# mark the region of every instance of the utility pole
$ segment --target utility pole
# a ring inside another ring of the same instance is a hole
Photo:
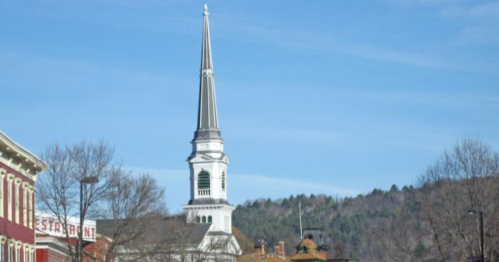
[[[485,262],[485,245],[484,241],[483,216],[483,211],[476,209],[469,209],[468,212],[468,214],[479,214],[480,216],[480,237],[481,255],[481,262]]]
[[[299,214],[300,230],[300,239],[303,239],[303,232],[302,225],[301,210],[301,202],[299,202]]]

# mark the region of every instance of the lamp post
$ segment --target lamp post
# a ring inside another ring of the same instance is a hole
[[[485,248],[484,242],[484,238],[483,221],[483,213],[481,210],[477,209],[469,209],[468,212],[468,214],[479,214],[480,216],[480,230],[481,248],[481,261],[484,262],[485,262],[485,252],[484,248]]]
[[[80,221],[78,239],[78,260],[79,262],[83,261],[83,253],[82,249],[83,235],[83,225],[84,221],[83,212],[83,196],[84,184],[94,184],[98,182],[99,181],[97,176],[89,176],[91,177],[86,177],[81,179],[80,182]]]

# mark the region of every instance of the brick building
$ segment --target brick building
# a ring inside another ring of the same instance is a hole
[[[63,262],[70,261],[68,242],[73,248],[77,245],[77,241],[80,224],[79,218],[75,217],[67,217],[67,233],[64,229],[64,225],[59,221],[55,215],[36,211],[36,221],[35,225],[36,229],[36,262]],[[91,249],[91,257],[96,251],[94,246],[97,237],[96,228],[96,221],[90,220],[85,220],[82,227],[83,245],[85,253],[88,253],[87,249]],[[83,260],[86,261],[95,261],[93,260]]]
[[[35,197],[34,192],[37,175],[46,168],[45,164],[33,154],[16,143],[2,132],[0,130],[0,236],[0,261],[19,262],[35,262]]]

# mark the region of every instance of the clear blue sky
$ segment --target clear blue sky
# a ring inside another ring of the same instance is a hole
[[[375,188],[388,189],[393,183],[401,186],[411,184],[446,149],[465,136],[478,137],[497,150],[499,143],[499,2],[470,0],[286,1],[228,1],[208,1],[209,7],[220,126],[231,162],[229,168],[229,201],[234,204],[257,198],[279,198],[300,193],[323,193],[335,196],[345,196],[368,192]],[[203,1],[157,1],[137,0],[63,1],[0,1],[0,91],[2,114],[1,130],[37,155],[48,144],[104,139],[116,147],[116,156],[127,168],[150,172],[166,187],[168,207],[177,212],[189,199],[187,158],[191,151],[190,143],[196,126]]]

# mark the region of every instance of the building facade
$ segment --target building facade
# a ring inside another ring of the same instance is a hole
[[[34,195],[35,184],[38,174],[46,168],[45,164],[33,154],[16,143],[2,132],[0,130],[0,236],[0,261],[11,262],[35,262],[35,193]]]

